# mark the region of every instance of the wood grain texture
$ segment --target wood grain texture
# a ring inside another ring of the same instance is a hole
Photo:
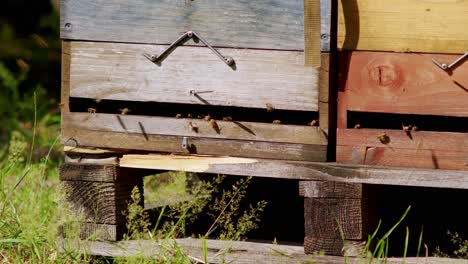
[[[411,138],[402,130],[372,129],[339,129],[337,131],[337,145],[342,146],[371,147],[386,147],[390,149],[407,149],[416,151],[423,150],[441,150],[455,152],[468,152],[468,133],[442,132],[420,131],[411,132]],[[384,144],[379,140],[378,136],[384,133],[390,138],[390,143]]]
[[[268,263],[306,263],[329,264],[340,264],[345,263],[344,257],[316,255],[306,255],[302,246],[286,245],[277,245],[265,243],[259,243],[240,241],[229,241],[213,240],[207,239],[207,255],[209,263],[257,263],[261,264]],[[58,238],[57,243],[60,252],[68,252],[72,251],[78,253],[114,257],[124,257],[141,256],[151,258],[157,257],[164,252],[162,248],[175,243],[181,248],[184,253],[198,259],[203,259],[202,240],[187,238],[165,241],[168,243],[161,247],[163,241],[143,240],[120,241],[116,243],[112,243],[100,241],[84,241]],[[430,264],[460,264],[467,262],[461,259],[439,258],[432,257],[422,258],[406,257],[405,262],[409,264],[425,263]],[[384,261],[390,264],[400,264],[404,260],[401,258],[389,258]],[[362,259],[358,258],[349,258],[347,263],[354,264],[362,263]],[[225,250],[230,248],[233,250]]]
[[[320,67],[321,63],[320,60],[320,48],[321,42],[319,41],[321,32],[321,25],[320,21],[321,17],[320,0],[304,0],[304,47],[305,65],[308,66]]]
[[[266,158],[291,160],[314,161],[326,161],[326,145],[311,145],[280,143],[265,142],[244,140],[231,140],[191,137],[189,140],[193,153],[213,155],[229,155],[243,157]],[[126,149],[181,153],[185,153],[188,151],[182,147],[182,137],[154,135],[126,133],[106,132],[76,129],[69,128],[62,126],[62,143],[74,147],[94,147],[118,149]]]
[[[70,80],[70,67],[71,61],[70,63],[71,53],[71,45],[69,41],[62,41],[62,47],[61,70],[61,96],[60,109],[62,113],[65,113],[70,111],[69,106],[69,102]]]
[[[118,224],[114,225],[108,224],[84,223],[79,223],[77,229],[73,224],[67,223],[60,226],[59,231],[60,236],[64,238],[75,238],[77,234],[80,239],[88,241],[93,240],[97,240],[116,241],[121,240],[126,232],[125,224]],[[71,245],[63,245],[65,246],[64,250],[74,250],[69,247]]]
[[[363,188],[362,184],[353,184],[342,182],[320,181],[299,181],[299,195],[306,198],[363,198]]]
[[[71,42],[70,96],[75,97],[138,101],[150,101],[171,103],[202,104],[262,108],[269,102],[276,109],[318,111],[318,68],[304,66],[304,53],[293,51],[254,50],[240,49],[218,49],[223,55],[232,56],[236,62],[234,69],[225,64],[207,48],[195,47],[177,47],[159,66],[145,58],[142,53],[160,54],[167,46],[161,45],[150,45],[82,42]],[[213,91],[195,96],[190,94],[190,90],[201,91]]]
[[[426,54],[411,54],[380,52],[341,52],[340,57],[340,68],[339,109],[339,127],[345,127],[346,111],[380,112],[385,113],[418,114],[453,116],[468,116],[468,63],[461,64],[449,74],[439,68],[432,62],[432,58],[449,64],[460,56],[458,55]]]
[[[330,53],[321,53],[321,65],[319,73],[319,123],[321,128],[329,128],[329,95],[331,87],[330,86],[329,74],[330,70]]]
[[[248,175],[260,177],[283,178],[301,180],[328,181],[352,183],[359,183],[389,185],[413,186],[464,189],[468,189],[468,176],[467,171],[455,170],[442,170],[406,168],[375,166],[343,164],[327,162],[311,162],[278,160],[255,158],[246,158],[238,162],[232,162],[231,157],[202,156],[186,155],[173,155],[153,154],[147,155],[125,154],[120,161],[120,167],[141,168],[163,170],[180,170],[192,172],[199,172],[236,175]]]
[[[346,1],[339,1],[338,36],[338,48],[349,50],[374,50],[408,52],[455,53],[464,53],[468,44],[468,32],[465,27],[468,22],[468,2],[464,0],[456,1],[435,0],[431,1],[383,0],[356,0]]]
[[[444,169],[451,170],[461,170],[468,174],[468,151],[463,152],[436,150],[422,150],[400,149],[396,148],[392,149],[388,147],[370,147],[365,150],[364,155],[357,159],[356,157],[357,153],[355,148],[350,146],[337,146],[337,162],[342,163],[390,166],[417,168]],[[351,159],[350,157],[354,155]]]
[[[59,168],[59,179],[62,181],[80,181],[103,182],[109,182],[111,183],[117,181],[119,176],[122,177],[117,172],[118,168],[114,165],[75,165],[64,163]]]
[[[170,44],[184,32],[190,30],[196,31],[214,46],[271,49],[304,50],[304,29],[303,0],[280,1],[272,0],[255,1],[245,0],[236,1],[222,0],[179,1],[167,0],[156,1],[138,0],[131,1],[117,0],[85,0],[79,1],[61,0],[61,38],[79,40],[88,40],[116,42]],[[318,44],[320,39],[315,39]]]
[[[321,128],[309,126],[285,125],[249,122],[216,121],[218,127],[217,131],[211,126],[210,122],[202,119],[191,119],[187,118],[181,119],[164,117],[109,114],[70,113],[65,115],[62,125],[64,127],[76,129],[110,132],[131,133],[135,134],[142,133],[142,127],[147,135],[163,135],[184,136],[206,138],[231,139],[289,143],[323,145],[327,145],[327,135]],[[198,128],[196,132],[190,127],[190,123]]]
[[[307,254],[316,254],[319,252],[323,252],[327,255],[338,256],[348,256],[350,257],[357,256],[361,253],[364,246],[363,242],[359,240],[355,241],[351,240],[345,240],[333,238],[319,238],[311,236],[306,236],[304,239],[304,252]],[[342,263],[354,263],[358,258],[355,259],[351,258],[347,258],[347,260],[343,259]],[[392,263],[389,258],[388,263]]]
[[[351,198],[304,198],[304,218],[305,236],[320,238],[327,238],[342,239],[359,240],[364,239],[367,234],[367,217],[365,213],[367,208],[366,201],[360,198],[355,199]],[[343,234],[340,234],[340,227],[342,230]]]

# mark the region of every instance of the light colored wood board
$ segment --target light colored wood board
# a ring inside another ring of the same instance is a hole
[[[275,245],[271,244],[240,241],[230,241],[212,240],[208,239],[207,242],[209,263],[298,263],[341,264],[345,262],[344,257],[316,255],[306,255],[302,246],[286,245]],[[58,238],[57,243],[60,252],[71,252],[113,257],[122,257],[141,256],[149,258],[159,256],[163,251],[161,249],[174,244],[174,240],[169,240],[165,242],[145,240],[135,240],[114,242],[94,241],[84,241]],[[191,238],[184,238],[175,240],[177,244],[186,254],[199,259],[203,259],[202,241]],[[405,259],[406,263],[411,264],[421,263],[434,264],[459,264],[467,262],[461,259],[439,258],[432,257],[426,258],[418,258],[410,257]],[[387,263],[393,264],[402,263],[403,258],[387,258]],[[362,262],[362,259],[356,258],[348,258],[350,264],[356,264]]]
[[[84,241],[93,240],[99,240],[116,241],[122,239],[126,229],[124,224],[113,225],[109,224],[83,223],[66,223],[59,227],[59,232],[61,237],[69,238],[76,238],[77,236]],[[70,244],[67,245],[63,244],[61,249],[67,252],[74,250],[70,246]],[[62,241],[66,241],[61,238],[60,239]],[[75,227],[76,224],[79,227]]]
[[[329,104],[320,102],[319,105],[319,124],[320,128],[326,129],[325,131],[328,129],[329,125]]]
[[[407,149],[416,151],[421,150],[441,150],[455,152],[468,152],[468,133],[443,132],[423,131],[419,131],[411,132],[411,138],[402,130],[370,129],[337,129],[337,145],[342,146],[373,147],[386,147],[392,149]],[[388,144],[383,144],[378,137],[384,133],[387,135],[390,140]]]
[[[463,170],[468,171],[468,152],[458,152],[438,150],[422,150],[400,149],[396,148],[392,149],[387,147],[368,147],[360,159],[360,163],[357,158],[353,160],[348,156],[357,155],[355,147],[345,146],[337,146],[337,162],[343,163],[362,164],[370,165],[391,166],[438,169]]]
[[[140,43],[169,44],[176,40],[184,32],[190,30],[196,31],[213,46],[271,49],[304,50],[304,28],[303,0],[280,1],[270,0],[253,2],[248,0],[233,1],[222,0],[178,1],[169,0],[153,1],[137,0],[131,1],[117,0],[83,0],[79,2],[67,0],[61,0],[61,38],[79,40],[94,40],[98,41]]]
[[[71,49],[71,45],[69,41],[62,41],[62,47],[61,70],[61,97],[60,108],[62,113],[65,113],[70,111],[69,106],[69,102],[70,80],[70,65]]]
[[[158,54],[168,46],[162,45],[152,45],[85,42],[71,42],[70,96],[77,97],[137,101],[149,101],[171,103],[200,104],[261,108],[266,108],[267,102],[277,109],[318,111],[318,68],[304,66],[304,53],[295,51],[255,50],[241,49],[218,49],[224,55],[233,57],[236,62],[235,69],[226,65],[207,48],[195,47],[178,47],[158,65],[151,62],[142,55],[143,52]],[[198,97],[190,94],[191,90],[213,92],[198,94]]]
[[[324,52],[329,52],[330,50],[331,27],[331,0],[320,0],[320,10],[321,28],[320,32],[321,44],[321,51]]]
[[[344,101],[340,111],[357,111],[372,112],[439,115],[450,116],[463,116],[468,117],[468,62],[462,63],[449,74],[441,69],[432,62],[433,58],[441,62],[449,64],[457,59],[460,55],[425,54],[412,54],[381,52],[342,52],[340,59],[341,69],[340,76],[342,80],[339,95],[339,101]]]
[[[367,148],[366,147],[346,146],[336,146],[336,159],[339,163],[356,164],[364,164],[365,162],[365,156]]]
[[[178,155],[169,155],[159,154],[143,155],[127,154],[120,161],[120,167],[141,168],[163,170],[168,170],[212,173],[217,174],[246,175],[262,177],[295,179],[301,180],[327,181],[389,185],[431,187],[462,189],[468,189],[468,172],[459,170],[443,170],[390,167],[344,164],[325,162],[314,162],[292,161],[254,158],[246,159],[234,164],[229,157]]]
[[[98,155],[115,154],[117,155],[122,152],[109,149],[89,148],[82,148],[78,147],[64,146],[64,152],[67,153],[74,154],[72,153],[81,154]]]
[[[468,32],[465,27],[468,22],[468,2],[463,0],[459,1],[447,1],[443,0],[419,1],[396,0],[392,1],[380,0],[358,0],[354,1],[339,1],[338,20],[338,48],[349,50],[378,50],[404,52],[456,53],[464,53],[468,44]]]
[[[212,127],[211,122],[201,119],[191,119],[185,118],[181,119],[155,116],[141,116],[131,115],[109,114],[70,113],[65,115],[62,124],[63,127],[86,130],[109,132],[134,133],[133,134],[143,133],[141,126],[147,135],[167,135],[207,138],[249,140],[260,141],[323,145],[327,145],[327,134],[320,127],[275,124],[246,122],[216,121],[218,129]],[[198,127],[197,132],[194,131],[190,125]]]
[[[363,192],[363,188],[362,184],[353,184],[342,182],[320,181],[299,181],[299,195],[306,198],[356,198],[354,199],[362,198]]]
[[[232,140],[200,138],[189,138],[189,143],[195,147],[198,154],[221,155],[228,155],[246,157],[280,159],[311,161],[326,161],[326,145],[310,145],[296,144],[278,143],[254,141]],[[152,151],[182,153],[188,152],[182,146],[182,137],[153,135],[138,134],[126,133],[105,132],[97,131],[73,129],[62,127],[62,143],[74,147],[90,147]]]
[[[356,199],[350,198],[304,198],[304,224],[305,236],[320,238],[333,238],[339,240],[343,238],[349,240],[361,240],[366,238],[367,232],[367,225],[366,212],[367,208],[366,201],[360,198]],[[342,234],[339,232],[341,227]]]
[[[304,0],[304,47],[305,65],[308,66],[320,67],[321,62],[320,53],[320,48],[321,44],[320,39],[321,27],[320,23],[321,17],[320,0]]]

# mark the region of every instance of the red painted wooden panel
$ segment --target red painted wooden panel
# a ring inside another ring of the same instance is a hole
[[[432,59],[434,58],[443,63],[450,63],[461,55],[423,54],[381,52],[365,52],[355,51],[353,52],[341,52],[340,57],[340,65],[339,118],[338,123],[340,127],[344,127],[346,120],[346,111],[381,112],[390,113],[420,114],[454,116],[468,116],[468,61],[462,62],[449,74],[433,64]]]

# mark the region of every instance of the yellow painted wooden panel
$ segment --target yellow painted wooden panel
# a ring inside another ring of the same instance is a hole
[[[349,50],[373,50],[407,52],[463,53],[468,51],[468,0],[339,0],[338,48]]]

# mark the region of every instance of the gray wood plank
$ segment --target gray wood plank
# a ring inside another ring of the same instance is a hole
[[[265,243],[213,240],[207,239],[207,255],[209,263],[314,263],[323,264],[362,263],[364,259],[317,255],[305,255],[302,246],[288,245],[277,245]],[[122,257],[141,256],[150,258],[151,257],[160,256],[172,248],[175,242],[182,249],[184,253],[191,257],[199,260],[203,260],[202,242],[198,239],[188,238],[162,241],[140,240],[122,241],[114,243],[110,242],[92,241],[85,241],[59,238],[57,242],[60,252],[76,252],[103,256]],[[401,258],[390,258],[386,259],[387,263],[395,264],[404,262],[410,264],[422,263],[433,264],[457,264],[466,263],[466,260],[445,258],[437,258],[433,257],[425,258],[417,258],[412,257],[404,259]]]
[[[148,0],[135,0],[131,1],[121,0],[61,0],[61,38],[67,39],[141,43],[170,44],[183,32],[190,30],[196,31],[214,46],[252,48],[298,50],[304,50],[303,0],[260,0],[256,1],[246,0],[204,0],[188,1],[160,0],[156,1]]]
[[[246,140],[232,140],[189,137],[189,141],[196,153],[200,154],[217,155],[230,155],[242,157],[248,157],[295,160],[310,161],[326,161],[327,145],[311,145],[267,142]],[[68,128],[62,124],[61,136],[63,145],[74,147],[90,147],[107,148],[123,150],[127,149],[136,150],[181,153],[188,153],[182,146],[182,137],[173,136],[151,135],[140,133],[136,134],[130,133],[106,132]]]
[[[331,0],[320,0],[321,30],[321,51],[324,52],[329,52],[330,50],[331,25]]]
[[[222,54],[232,56],[236,61],[235,67],[231,68],[225,64],[207,48],[182,46],[177,48],[158,65],[145,58],[142,53],[160,54],[167,46],[160,45],[126,44],[118,43],[71,42],[70,91],[70,96],[75,97],[138,101],[149,101],[173,103],[200,104],[261,108],[265,108],[267,103],[278,109],[318,111],[318,68],[304,66],[304,53],[295,51],[252,50],[242,49],[218,49]],[[212,91],[194,96],[190,94],[190,90],[201,91]]]
[[[152,116],[123,115],[117,114],[65,113],[63,116],[63,126],[79,129],[101,131],[142,134],[142,126],[148,135],[166,135],[211,138],[248,140],[272,142],[294,143],[303,144],[327,145],[327,135],[320,127],[288,125],[248,122],[216,121],[217,129],[213,128],[211,122],[203,119],[175,118]],[[193,127],[198,128],[193,132]]]
[[[183,156],[154,154],[148,155],[133,155],[129,154],[122,157],[120,161],[120,166],[164,170],[180,170],[194,172],[214,173],[236,175],[248,175],[262,177],[295,179],[302,180],[310,180],[389,185],[413,186],[461,189],[468,189],[468,170],[419,169],[357,165],[351,165],[332,163],[276,160],[256,158],[242,158],[238,160],[232,157],[194,156]]]

